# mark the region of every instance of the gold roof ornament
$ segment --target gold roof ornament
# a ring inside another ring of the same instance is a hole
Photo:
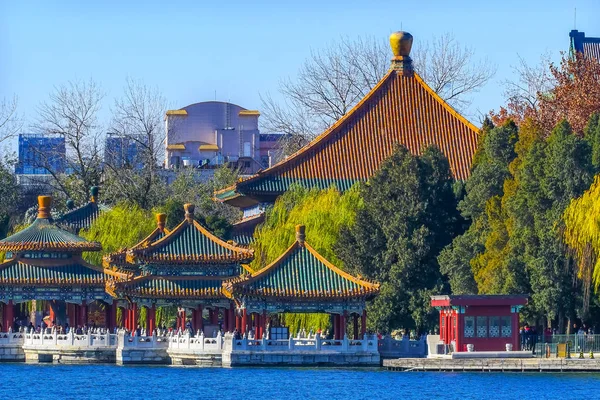
[[[391,68],[403,73],[401,75],[408,76],[412,75],[413,70],[412,65],[412,61],[410,57],[410,53],[413,42],[413,37],[410,33],[402,31],[392,32],[389,39],[391,48],[393,55]]]

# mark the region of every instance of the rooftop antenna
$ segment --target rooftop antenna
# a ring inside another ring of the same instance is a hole
[[[576,30],[577,29],[576,24],[576,6],[574,9],[574,30]]]
[[[217,98],[217,92],[215,89],[214,94],[214,99],[216,102]]]

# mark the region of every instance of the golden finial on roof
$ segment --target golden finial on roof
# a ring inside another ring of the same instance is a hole
[[[50,196],[38,196],[38,218],[46,219],[50,217],[51,206],[52,202],[52,197]]]
[[[188,222],[192,222],[194,218],[194,212],[195,208],[194,204],[188,203],[186,203],[185,205],[184,203],[185,217],[188,221]]]
[[[156,215],[157,225],[160,230],[163,231],[165,227],[166,219],[166,214],[164,213],[157,213]]]
[[[403,75],[408,75],[412,74],[412,62],[410,57],[410,53],[413,41],[413,37],[410,33],[402,31],[392,32],[390,36],[390,45],[393,53],[392,64],[392,68],[403,73]]]
[[[298,225],[296,225],[296,239],[301,246],[305,245],[304,244],[305,238],[305,226],[300,224]]]

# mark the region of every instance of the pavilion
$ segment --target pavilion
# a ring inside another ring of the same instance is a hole
[[[211,233],[194,218],[194,204],[185,204],[185,219],[169,233],[164,230],[164,214],[158,216],[159,227],[150,236],[126,252],[125,263],[122,252],[105,257],[105,265],[118,270],[126,269],[129,273],[128,280],[110,281],[107,290],[117,297],[128,301],[128,309],[125,318],[125,327],[131,330],[135,329],[138,318],[138,307],[147,307],[146,330],[152,331],[156,323],[156,306],[177,306],[179,309],[177,321],[177,329],[186,329],[186,312],[191,311],[191,322],[194,330],[205,330],[209,333],[220,328],[227,330],[233,326],[235,317],[233,303],[223,292],[222,287],[225,280],[240,276],[245,270],[244,264],[252,260],[254,251],[224,241]],[[203,314],[206,309],[208,313],[208,320],[205,325]]]
[[[361,318],[361,331],[360,338],[364,336],[366,329],[366,301],[378,294],[380,285],[351,275],[334,266],[305,241],[305,227],[299,224],[296,228],[296,240],[279,258],[259,271],[226,282],[224,286],[228,295],[234,299],[238,310],[242,315],[241,325],[236,326],[243,333],[247,326],[252,327],[257,338],[262,338],[272,314],[287,313],[327,313],[333,315],[333,334],[335,339],[342,339],[346,331],[346,325],[349,318],[353,318],[354,338],[359,339],[358,319]]]
[[[112,327],[110,317],[113,300],[105,291],[105,282],[110,278],[118,279],[120,275],[88,263],[82,259],[82,251],[101,251],[101,245],[96,242],[90,242],[55,225],[51,217],[51,196],[38,196],[39,206],[37,218],[30,226],[0,241],[0,251],[5,252],[4,260],[0,265],[0,300],[2,308],[2,323],[5,329],[14,328],[15,319],[29,319],[29,315],[15,315],[15,310],[17,305],[34,300],[44,302],[51,320],[63,325],[67,323],[71,326],[96,325]]]
[[[349,189],[355,182],[368,180],[392,153],[397,145],[404,145],[414,154],[418,154],[428,145],[435,145],[447,156],[454,179],[464,180],[469,176],[471,164],[479,138],[479,129],[462,116],[434,92],[414,70],[410,54],[413,38],[408,32],[395,32],[389,37],[393,55],[389,71],[358,104],[329,128],[300,150],[276,164],[215,193],[215,199],[243,209],[246,232],[250,223],[259,224],[261,219],[250,219],[255,215],[262,213],[266,204],[272,203],[293,184],[309,188],[325,189],[333,185],[342,191]]]
[[[452,345],[455,352],[467,351],[467,345],[471,343],[476,351],[505,351],[507,343],[511,345],[514,350],[519,350],[519,312],[522,307],[527,304],[528,295],[437,295],[431,297],[431,306],[439,311],[440,340],[446,345]]]

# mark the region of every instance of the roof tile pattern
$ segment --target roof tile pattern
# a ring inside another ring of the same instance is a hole
[[[252,259],[253,253],[251,250],[232,245],[215,236],[203,227],[195,220],[190,221],[186,219],[172,231],[161,239],[154,242],[147,246],[132,250],[132,251],[138,259],[147,262],[158,262],[162,263],[170,261],[175,263],[216,262],[248,261]]]
[[[77,231],[81,229],[88,229],[97,218],[101,212],[106,210],[108,208],[103,205],[99,205],[95,202],[88,202],[87,204],[69,211],[56,220],[58,223],[65,224],[71,227]]]
[[[73,264],[54,266],[31,265],[18,261],[13,261],[0,266],[0,285],[21,285],[25,284],[42,285],[91,285],[104,286],[107,276],[102,272],[85,265],[79,264]]]
[[[215,279],[171,279],[163,277],[144,277],[124,283],[118,283],[116,291],[126,295],[144,297],[181,298],[220,298],[224,297],[222,290],[223,280]]]
[[[101,249],[100,243],[94,242],[89,242],[81,237],[59,228],[46,218],[37,218],[31,225],[15,234],[0,241],[0,251],[9,251],[16,252],[32,250],[59,251],[97,251]]]
[[[248,277],[240,278],[227,288],[229,292],[269,297],[301,298],[305,297],[318,298],[341,297],[362,297],[374,294],[379,291],[379,284],[368,282],[353,276],[335,267],[321,256],[308,244],[296,241],[280,258],[273,263]]]
[[[366,180],[373,175],[398,144],[404,145],[414,154],[419,154],[427,145],[436,145],[447,156],[454,177],[463,180],[469,176],[471,163],[478,141],[478,129],[457,113],[429,88],[417,74],[405,75],[392,68],[363,100],[329,129],[299,151],[282,162],[236,184],[236,191],[243,194],[280,193],[286,190],[291,183],[298,183],[304,186],[324,188],[332,184],[343,190],[349,188],[354,182]],[[217,198],[224,200],[232,195],[230,187],[216,194]]]

